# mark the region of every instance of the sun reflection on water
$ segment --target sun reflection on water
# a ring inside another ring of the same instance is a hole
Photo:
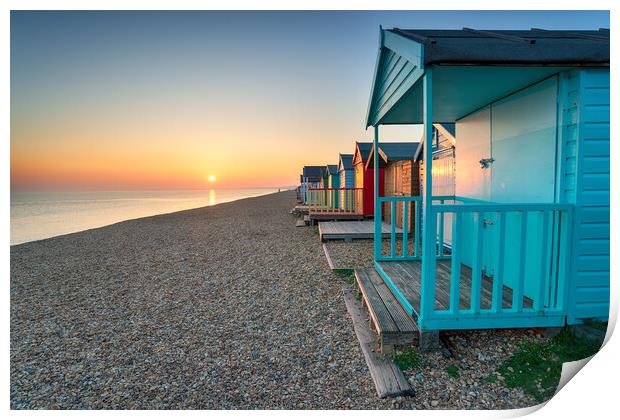
[[[208,205],[215,205],[216,203],[216,193],[215,189],[211,189],[209,190],[208,199]]]

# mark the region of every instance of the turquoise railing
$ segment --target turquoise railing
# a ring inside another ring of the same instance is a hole
[[[381,240],[375,248],[375,261],[403,261],[420,260],[422,256],[421,242],[422,238],[422,196],[392,196],[378,198],[382,210],[378,218],[378,223],[383,224],[383,212],[388,213],[389,235],[389,253],[383,253],[383,246],[385,241]],[[438,240],[441,245],[437,247],[439,257],[443,257],[445,245],[444,240],[444,221],[442,217],[439,223]],[[433,196],[433,203],[462,202],[470,201],[466,198],[450,196]],[[400,243],[400,252],[397,248]]]
[[[570,274],[570,241],[574,206],[569,204],[523,203],[497,203],[456,196],[434,196],[428,222],[423,226],[422,197],[379,197],[381,214],[375,216],[380,224],[385,220],[389,225],[389,239],[375,239],[375,262],[423,260],[426,275],[421,274],[420,307],[414,309],[390,280],[386,281],[409,312],[416,312],[420,327],[430,329],[450,329],[561,325],[566,312]],[[436,242],[425,248],[435,251],[423,256],[422,229],[431,229],[430,235]],[[448,308],[438,303],[436,293],[447,296]],[[467,284],[461,284],[461,272],[466,273]],[[508,305],[505,301],[504,293],[512,294]],[[375,264],[382,277],[387,277],[381,267]]]
[[[528,325],[528,317],[547,317],[550,325],[555,325],[566,312],[570,259],[570,242],[573,212],[572,204],[512,204],[471,202],[461,204],[440,204],[432,206],[428,228],[433,229],[433,237],[437,237],[437,252],[428,256],[428,276],[422,276],[420,325],[426,328],[474,328]],[[449,289],[441,292],[449,294],[449,309],[436,308],[437,274],[437,262],[440,258],[450,261]],[[471,284],[467,285],[465,295],[469,295],[469,301],[465,308],[461,307],[461,272],[463,268],[471,270]],[[449,255],[443,251],[445,220],[449,214],[451,221],[451,229]],[[491,284],[490,307],[481,308],[482,281]],[[511,304],[504,308],[504,286],[510,288],[512,295]],[[529,301],[529,307],[524,307],[524,296]],[[480,318],[486,319],[486,325],[481,326]],[[520,318],[516,325],[513,318]]]
[[[398,261],[417,260],[421,259],[421,237],[422,215],[422,197],[418,196],[394,196],[390,197],[378,197],[380,214],[375,216],[376,223],[382,226],[383,222],[383,212],[389,213],[389,254],[384,255],[383,250],[384,239],[375,239],[375,261]],[[400,251],[399,253],[396,246],[401,243]],[[399,235],[401,240],[396,240]]]

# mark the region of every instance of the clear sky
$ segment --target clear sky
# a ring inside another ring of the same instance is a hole
[[[339,152],[352,153],[355,140],[371,140],[371,131],[365,131],[365,116],[378,46],[378,27],[433,28],[527,29],[534,27],[553,29],[594,29],[609,26],[609,12],[519,12],[408,12],[11,12],[11,184],[13,189],[165,189],[210,187],[208,175],[215,175],[217,187],[285,186],[297,183],[302,165],[336,164]],[[419,140],[417,127],[396,127],[387,132],[386,140]]]

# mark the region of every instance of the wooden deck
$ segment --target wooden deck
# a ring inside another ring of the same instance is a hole
[[[364,221],[349,221],[327,222],[319,222],[319,236],[321,241],[344,239],[344,240],[361,239],[373,239],[374,235],[374,221],[370,220]],[[382,234],[383,238],[390,238],[390,225],[386,223],[382,223]],[[396,227],[396,232],[397,236],[402,236],[402,229]]]
[[[364,216],[359,214],[333,213],[335,214],[310,214],[309,217],[312,224],[314,221],[318,221],[320,224],[320,221],[362,221],[364,218]]]
[[[362,295],[370,314],[372,322],[379,337],[381,349],[381,353],[390,353],[394,345],[405,344],[411,344],[417,336],[418,332],[417,326],[414,320],[408,315],[374,268],[355,269],[355,275],[359,289]]]
[[[409,261],[403,262],[391,261],[389,262],[379,262],[380,266],[402,293],[418,314],[420,307],[421,267],[421,261]],[[435,298],[435,309],[449,309],[451,260],[438,260],[437,264]],[[459,309],[469,309],[471,305],[471,269],[461,263],[460,284]],[[481,300],[480,305],[481,309],[491,309],[493,281],[492,277],[484,276],[481,287]],[[513,292],[511,288],[503,286],[502,309],[512,308],[512,298]],[[524,296],[523,301],[523,308],[532,308],[532,300]]]

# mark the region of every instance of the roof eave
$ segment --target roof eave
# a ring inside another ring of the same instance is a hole
[[[383,29],[381,25],[379,27],[379,46],[376,60],[374,73],[371,87],[369,100],[367,108],[366,117],[366,129],[371,125],[370,122],[373,101],[375,88],[380,65],[382,52],[383,48]]]

